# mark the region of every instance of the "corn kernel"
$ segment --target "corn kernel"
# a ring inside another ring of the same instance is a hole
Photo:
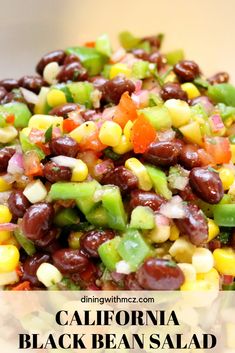
[[[120,142],[122,134],[122,130],[120,126],[120,125],[112,121],[106,121],[101,127],[99,133],[99,138],[101,142],[105,145],[113,147],[118,146]]]
[[[58,63],[56,62],[52,62],[48,64],[47,64],[44,69],[43,73],[43,77],[46,82],[52,85],[53,84],[57,83],[56,77],[59,72],[60,72],[60,68]]]
[[[61,281],[63,277],[59,270],[53,265],[49,263],[42,263],[39,267],[36,273],[38,280],[42,283],[47,287],[49,287]]]
[[[11,221],[12,217],[12,215],[8,207],[4,205],[0,205],[0,224],[5,223],[9,223]]]
[[[0,143],[4,143],[5,144],[10,142],[16,138],[18,134],[18,131],[14,128],[16,127],[11,126],[8,126],[0,128]]]
[[[185,281],[183,285],[180,288],[181,291],[196,291],[196,292],[212,290],[213,288],[209,282],[205,280],[197,280],[195,281]]]
[[[121,74],[127,77],[130,77],[131,73],[131,71],[127,66],[126,64],[121,63],[117,63],[113,65],[112,65],[109,73],[110,79],[112,79],[118,75]]]
[[[36,203],[42,201],[46,198],[47,194],[47,190],[43,183],[39,179],[29,183],[25,188],[23,192],[24,196],[32,203]]]
[[[135,174],[138,180],[138,185],[141,190],[147,191],[151,190],[151,189],[153,186],[152,182],[145,167],[138,159],[134,158],[128,158],[125,163],[125,167],[131,171]]]
[[[83,181],[87,178],[88,174],[88,168],[86,164],[81,160],[77,160],[76,165],[73,169],[72,172],[72,176],[71,181],[75,182],[79,182]]]
[[[10,183],[9,185],[5,180],[4,178],[0,177],[0,192],[3,192],[11,190],[12,187]]]
[[[116,153],[121,155],[126,153],[132,150],[133,148],[133,147],[132,143],[128,141],[125,135],[122,135],[121,137],[121,141],[119,143],[116,147],[113,147],[113,151]]]
[[[208,237],[207,242],[209,242],[216,237],[217,237],[220,231],[219,227],[218,226],[214,221],[215,220],[209,219],[208,220]]]
[[[0,244],[1,244],[6,241],[11,237],[11,232],[7,231],[0,231]]]
[[[230,144],[230,148],[232,156],[231,159],[232,163],[235,163],[235,144]]]
[[[30,118],[28,125],[31,128],[35,128],[41,130],[46,130],[50,127],[52,126],[55,127],[59,127],[61,130],[62,131],[63,118],[61,117],[53,116],[49,115],[38,114],[34,115]]]
[[[195,281],[197,276],[196,275],[196,271],[194,267],[193,266],[193,265],[186,263],[179,263],[178,265],[184,274],[185,280],[187,282]]]
[[[60,90],[56,89],[52,89],[52,90],[48,92],[47,97],[47,102],[49,106],[54,107],[67,103],[66,97],[64,92]]]
[[[17,266],[19,262],[20,255],[18,249],[13,245],[0,245],[0,273],[10,272],[14,270]]]
[[[188,123],[191,117],[191,111],[189,106],[187,102],[177,99],[168,99],[164,104],[167,108],[169,112],[172,119],[172,125],[175,127],[179,127]]]
[[[92,121],[87,121],[89,122],[85,122],[70,132],[69,136],[73,138],[76,142],[80,143],[81,142],[83,138],[87,137],[93,133],[97,131],[97,125]]]
[[[129,119],[125,126],[123,132],[127,140],[131,142],[131,137],[133,125],[133,122],[130,120]]]
[[[220,179],[221,179],[223,187],[225,191],[228,190],[235,180],[234,173],[230,169],[222,167],[218,170]]]
[[[189,99],[193,99],[201,95],[200,94],[200,93],[198,89],[193,83],[188,82],[181,85],[182,90],[186,92],[187,94]]]
[[[42,87],[40,90],[38,97],[38,102],[34,107],[34,114],[42,114],[44,113],[47,102],[47,95],[50,89],[47,87]]]
[[[214,263],[214,259],[212,254],[210,250],[205,248],[199,247],[198,249],[197,247],[192,257],[192,264],[194,267],[197,273],[202,273],[210,271],[213,267]]]
[[[10,271],[12,272],[2,273],[1,272],[0,279],[0,286],[6,286],[4,285],[14,284],[14,283],[19,281],[19,278],[16,271]]]
[[[4,241],[3,241],[1,245],[12,245],[19,249],[21,248],[20,244],[18,242],[12,232],[10,236],[10,237]]]
[[[172,245],[169,250],[170,255],[175,258],[176,261],[180,263],[191,263],[193,254],[196,248],[196,246],[191,243],[187,238],[183,237],[179,237]]]
[[[220,274],[227,275],[235,276],[235,251],[231,248],[227,247],[227,248],[216,249],[213,253],[213,255],[215,263],[215,267]]]
[[[213,268],[209,271],[204,273],[197,273],[197,280],[204,280],[208,282],[217,289],[219,288],[220,278],[219,274],[215,268]]]
[[[180,234],[179,230],[174,223],[171,227],[169,240],[172,241],[174,241],[178,239],[179,238],[179,234]]]

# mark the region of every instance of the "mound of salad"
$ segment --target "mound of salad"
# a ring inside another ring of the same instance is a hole
[[[185,59],[181,49],[166,53],[160,52],[163,34],[139,39],[128,32],[122,32],[119,37],[121,46],[114,51],[106,34],[101,35],[96,41],[63,50],[55,50],[44,55],[36,66],[37,75],[28,75],[18,79],[4,79],[0,81],[0,287],[7,290],[235,290],[235,87],[229,83],[229,75],[222,71],[207,79],[196,62]]]

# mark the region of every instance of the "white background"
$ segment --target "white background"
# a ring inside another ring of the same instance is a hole
[[[122,30],[128,29],[137,35],[148,35],[160,32],[166,33],[166,39],[164,45],[164,49],[184,48],[188,58],[193,59],[199,63],[203,71],[209,75],[219,70],[226,70],[231,73],[233,83],[235,83],[235,0],[140,0],[29,0],[0,0],[0,78],[13,77],[17,78],[24,74],[33,73],[35,64],[42,54],[53,49],[61,48],[71,45],[81,44],[84,40],[93,40],[101,33],[108,32],[114,41],[117,34]]]

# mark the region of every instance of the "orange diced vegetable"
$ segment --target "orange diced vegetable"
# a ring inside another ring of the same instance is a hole
[[[156,139],[156,131],[152,125],[150,123],[147,118],[146,118],[142,115],[140,115],[135,121],[133,125],[131,136],[132,141],[135,154],[136,153],[144,153],[152,142]]]
[[[134,121],[137,117],[137,112],[136,107],[130,96],[128,92],[126,92],[122,94],[120,101],[116,108],[113,121],[117,123],[123,128],[124,128],[126,124],[129,120]]]

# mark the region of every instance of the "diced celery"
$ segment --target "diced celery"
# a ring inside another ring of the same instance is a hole
[[[150,77],[150,75],[149,62],[141,60],[134,63],[132,67],[132,76],[137,79],[144,79]]]
[[[17,128],[23,128],[28,126],[28,122],[30,118],[32,115],[26,104],[19,102],[12,102],[10,103],[5,104],[1,106],[0,107],[0,113],[3,112],[1,113],[13,114],[15,118],[14,121],[14,126]]]
[[[79,218],[77,213],[75,209],[70,208],[66,208],[60,211],[55,215],[54,222],[56,225],[62,227],[74,224],[76,224],[79,222]]]
[[[32,256],[36,251],[36,249],[32,241],[31,241],[24,235],[20,229],[21,228],[19,228],[14,231],[14,235],[16,239],[18,242],[29,256]]]
[[[235,86],[231,85],[233,84],[225,83],[221,83],[223,84],[218,84],[211,86],[209,86],[208,91],[208,95],[214,102],[219,103],[224,103],[225,105],[235,107]]]
[[[33,150],[37,153],[40,160],[41,160],[45,158],[45,154],[39,147],[34,144],[30,142],[29,138],[21,131],[19,135],[20,139],[21,149],[22,147],[23,152],[25,152]]]
[[[130,50],[136,47],[140,44],[141,40],[140,38],[134,37],[131,33],[127,31],[124,31],[119,34],[119,40],[123,48],[127,49],[125,50]]]
[[[131,228],[142,229],[153,229],[155,225],[155,223],[154,214],[151,208],[143,206],[138,206],[132,211],[131,218],[130,226]]]
[[[109,185],[103,187],[102,203],[107,213],[108,217],[108,224],[110,228],[120,230],[124,230],[126,226],[126,214],[124,208],[120,191],[118,187]]]
[[[120,261],[121,259],[120,255],[118,253],[117,248],[120,242],[121,238],[117,236],[116,237],[106,242],[99,246],[98,251],[101,260],[108,270],[113,271],[116,269],[116,263]]]
[[[146,117],[156,130],[167,129],[171,127],[172,122],[171,117],[166,107],[162,106],[153,106],[155,107],[150,107],[139,110],[139,113],[143,114]]]
[[[166,174],[163,171],[156,167],[149,165],[145,165],[146,168],[149,175],[154,186],[155,192],[160,195],[167,199],[169,199],[172,197],[172,193],[169,189],[168,187]]]
[[[112,53],[112,50],[110,40],[107,34],[103,34],[97,38],[95,47],[98,52],[108,57],[110,57]]]
[[[108,216],[106,211],[102,205],[98,205],[97,207],[93,208],[90,212],[86,214],[86,218],[88,222],[89,222],[93,225],[99,227],[108,227]]]
[[[93,90],[93,86],[91,83],[85,82],[75,82],[68,84],[68,88],[72,96],[74,102],[79,104],[84,105],[88,108],[91,108],[92,106],[91,97],[90,97]]]
[[[177,49],[179,50],[176,50],[169,52],[166,54],[165,54],[167,61],[168,64],[173,65],[177,64],[180,61],[184,59],[184,53],[182,49]]]
[[[130,266],[132,271],[135,271],[144,260],[147,256],[151,254],[151,249],[150,247],[145,241],[141,235],[137,230],[134,230],[128,229],[122,238],[118,246],[117,250],[119,254],[125,262],[126,261]]]
[[[86,47],[71,47],[66,49],[66,53],[69,54],[74,54],[78,56],[82,63],[85,68],[87,69],[90,76],[94,76],[100,73],[101,72],[106,61],[107,60],[105,56],[104,56],[100,53],[94,48]]]

